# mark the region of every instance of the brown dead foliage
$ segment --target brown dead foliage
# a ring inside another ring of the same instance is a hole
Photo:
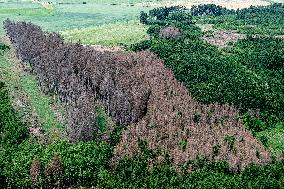
[[[241,122],[237,119],[238,113],[236,109],[230,106],[217,104],[203,105],[192,99],[186,88],[174,78],[173,73],[163,65],[163,61],[151,53],[146,51],[137,53],[124,53],[100,52],[91,47],[85,47],[79,44],[64,44],[61,38],[57,34],[41,32],[35,25],[24,23],[15,23],[9,21],[5,23],[6,30],[23,61],[29,61],[43,88],[50,92],[57,93],[66,106],[68,117],[67,133],[71,141],[82,140],[103,139],[98,136],[99,131],[96,125],[96,106],[101,103],[109,115],[118,123],[128,126],[123,133],[120,143],[115,147],[113,161],[114,165],[126,155],[131,156],[137,152],[141,152],[138,142],[144,140],[150,149],[160,150],[171,155],[173,164],[177,171],[180,171],[183,164],[198,157],[202,156],[210,160],[227,160],[235,170],[241,170],[251,163],[264,164],[270,162],[270,153],[246,130]],[[155,160],[151,160],[157,163],[163,160],[163,153]],[[35,34],[28,34],[25,32],[35,32]]]
[[[150,149],[161,150],[169,153],[173,159],[173,164],[179,172],[183,165],[189,160],[194,160],[199,156],[203,156],[210,160],[227,160],[235,170],[241,170],[251,163],[261,164],[270,162],[270,153],[264,149],[264,147],[254,139],[250,132],[246,130],[241,122],[237,119],[238,115],[237,110],[230,106],[226,105],[203,105],[192,99],[186,88],[175,79],[171,71],[164,67],[163,62],[147,52],[141,52],[139,56],[144,57],[139,59],[144,62],[138,67],[132,75],[137,76],[142,79],[145,87],[150,89],[150,93],[145,116],[141,120],[136,123],[132,124],[123,132],[121,142],[115,148],[113,160],[114,164],[127,155],[130,157],[136,152],[141,152],[139,146],[139,140],[146,141]],[[183,139],[187,144],[185,150],[180,146]]]
[[[30,170],[30,176],[32,183],[34,187],[39,187],[40,183],[40,178],[42,170],[40,161],[36,159],[35,158],[32,162]]]
[[[4,24],[8,35],[23,63],[27,62],[31,65],[32,70],[37,76],[43,91],[47,93],[56,93],[65,105],[67,114],[67,133],[71,141],[96,139],[97,128],[96,127],[96,105],[95,101],[100,101],[105,107],[109,115],[118,123],[125,125],[134,122],[143,117],[149,93],[148,89],[143,88],[141,83],[137,82],[131,75],[130,71],[136,66],[137,59],[136,55],[115,54],[111,52],[97,51],[92,47],[79,44],[64,44],[62,39],[58,34],[44,32],[38,27],[30,23],[21,22],[15,23],[8,20]]]

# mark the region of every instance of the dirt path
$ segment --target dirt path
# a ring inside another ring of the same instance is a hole
[[[100,52],[118,52],[125,51],[125,49],[122,49],[124,48],[118,46],[110,47],[105,46],[101,45],[85,45],[83,46],[88,46],[92,47],[96,50]]]

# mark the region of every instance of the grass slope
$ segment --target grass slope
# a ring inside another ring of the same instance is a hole
[[[124,44],[124,45],[128,45],[139,42],[140,41],[146,38],[147,34],[146,36],[147,27],[143,25],[136,22],[130,22],[128,23],[124,23],[106,24],[104,25],[91,28],[78,29],[72,30],[67,30],[61,33],[66,41],[78,42],[79,41],[84,44],[88,44],[93,45],[97,44],[101,45],[112,46]]]
[[[45,96],[40,90],[37,79],[33,76],[23,71],[18,62],[11,52],[7,52],[0,55],[0,79],[5,82],[14,102],[16,108],[23,117],[24,121],[30,123],[32,127],[40,126],[45,131],[50,132],[51,138],[56,136],[59,129],[63,128],[63,124],[58,121],[54,112],[54,108],[56,105],[56,101],[50,97]],[[62,110],[58,109],[58,113]]]
[[[140,11],[146,11],[150,9],[149,7],[143,7],[143,5],[137,5],[133,6],[130,4],[119,4],[113,5],[109,3],[102,3],[72,4],[56,4],[53,6],[53,10],[45,9],[39,4],[28,2],[7,2],[1,4],[0,9],[0,34],[4,34],[2,23],[5,19],[9,18],[13,20],[24,21],[30,21],[40,26],[45,30],[52,31],[61,31],[82,28],[87,28],[109,23],[114,23],[118,21],[137,20],[139,16]]]
[[[264,140],[263,139],[267,140],[268,144],[267,144],[272,152],[273,153],[276,155],[279,154],[283,154],[284,152],[284,128],[280,126],[280,127],[269,130],[263,131],[257,134],[256,138],[260,140]]]

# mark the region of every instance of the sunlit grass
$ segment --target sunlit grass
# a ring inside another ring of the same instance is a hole
[[[30,112],[30,114],[35,114],[35,117],[39,120],[37,120],[42,128],[43,129],[48,132],[50,131],[53,132],[53,129],[59,129],[63,128],[63,124],[58,121],[52,108],[55,102],[55,100],[50,97],[44,95],[40,90],[36,77],[26,72],[22,71],[19,68],[16,62],[10,56],[9,51],[3,55],[0,55],[0,80],[5,82],[10,92],[11,96],[13,100],[20,99],[26,101],[30,107],[30,109],[25,108],[21,111]],[[18,113],[22,114],[25,112],[20,112]],[[29,119],[34,119],[33,117]]]
[[[129,45],[141,41],[147,37],[146,30],[147,32],[147,26],[138,23],[133,21],[128,23],[122,23],[106,24],[101,26],[90,28],[78,29],[72,30],[68,30],[61,33],[66,41],[78,42],[79,41],[84,44],[113,46],[120,45]]]
[[[38,3],[24,2],[8,2],[0,4],[0,34],[4,34],[2,22],[8,18],[12,20],[19,21],[28,21],[40,26],[45,30],[50,31],[62,31],[75,29],[79,28],[87,28],[99,26],[105,24],[120,22],[126,22],[132,20],[138,20],[139,18],[140,11],[147,11],[151,9],[151,7],[146,7],[138,3],[134,4],[128,3],[110,3],[104,2],[98,3],[94,1],[89,3],[83,4],[83,0],[75,4],[70,3],[65,0],[66,4],[59,4],[60,1],[52,5],[53,10],[46,9]]]
[[[268,141],[268,146],[274,154],[284,153],[284,123],[281,124],[283,125],[279,124],[279,126],[273,129],[264,131],[257,134],[257,138],[261,138],[262,136],[267,137]]]
[[[15,15],[20,16],[46,16],[51,14],[54,12],[50,9],[38,8],[10,8],[6,9],[2,8],[0,10],[0,15],[3,16],[5,15],[10,17],[11,16]]]

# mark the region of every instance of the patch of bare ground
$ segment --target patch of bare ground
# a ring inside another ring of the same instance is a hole
[[[203,39],[204,40],[209,43],[213,45],[220,47],[218,48],[223,48],[227,47],[229,43],[234,43],[238,41],[240,39],[244,39],[246,36],[246,34],[242,34],[237,32],[238,31],[217,31],[210,35],[204,36]],[[252,37],[273,37],[275,38],[284,40],[284,35],[277,35],[273,36],[269,35],[255,34],[256,35],[252,35]],[[204,32],[208,31],[212,31],[210,30],[203,30]],[[250,27],[254,27],[252,24]],[[201,25],[200,27],[202,27]]]
[[[87,46],[94,48],[96,51],[101,52],[118,52],[125,51],[122,47],[118,46],[109,47],[101,45],[84,45]]]
[[[207,42],[220,48],[223,48],[227,47],[229,43],[234,43],[241,39],[245,38],[246,35],[244,34],[237,33],[237,31],[217,31],[212,34],[213,35],[207,36],[203,36],[203,40],[205,40]]]

